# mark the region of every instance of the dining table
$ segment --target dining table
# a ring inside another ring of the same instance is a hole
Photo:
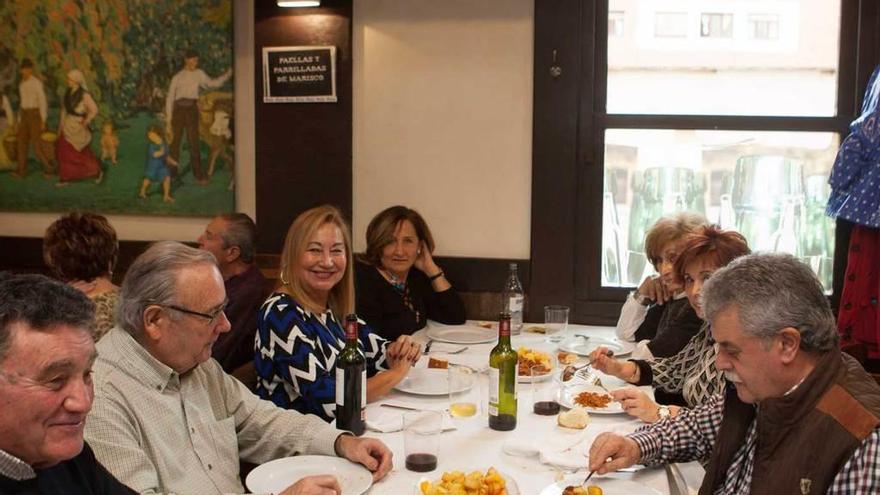
[[[389,418],[406,413],[404,406],[420,410],[440,410],[447,414],[445,421],[451,424],[439,434],[437,469],[426,473],[408,471],[404,464],[404,435],[400,428],[378,428],[383,431],[367,431],[365,435],[382,440],[394,454],[394,468],[385,478],[375,483],[366,493],[370,495],[402,495],[419,494],[418,484],[423,480],[438,481],[444,472],[486,470],[493,467],[514,483],[521,495],[539,495],[554,493],[548,487],[562,479],[566,485],[574,479],[578,485],[587,475],[587,454],[594,439],[602,432],[630,433],[646,424],[624,413],[612,414],[590,413],[588,427],[579,431],[558,426],[556,416],[543,416],[533,413],[531,397],[532,383],[518,384],[517,425],[513,431],[498,431],[489,429],[487,411],[489,353],[497,342],[497,322],[468,322],[466,328],[472,329],[486,327],[487,341],[479,343],[444,342],[429,337],[441,326],[430,321],[427,327],[415,333],[413,337],[424,346],[430,341],[430,351],[415,364],[416,368],[426,367],[430,357],[473,368],[476,376],[474,387],[479,389],[481,402],[474,416],[460,419],[448,417],[449,394],[415,394],[396,390],[367,406],[366,415],[369,428],[372,418],[382,418],[387,425]],[[681,495],[697,492],[704,472],[697,462],[654,467],[636,466],[636,470],[605,475],[640,485],[646,494]],[[564,344],[572,339],[597,339],[597,341],[617,342],[612,327],[570,324],[561,334],[553,336]],[[512,346],[538,350],[555,355],[560,343],[550,342],[546,334],[529,332],[541,326],[525,323],[522,332],[511,337]],[[614,377],[597,372],[604,386],[611,390],[629,385]],[[535,384],[540,387],[553,387],[554,379]],[[646,393],[654,395],[650,387],[642,387]]]

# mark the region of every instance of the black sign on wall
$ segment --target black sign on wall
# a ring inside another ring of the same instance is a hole
[[[263,47],[264,99],[265,103],[290,102],[336,102],[336,48],[332,46],[303,46],[299,47]]]

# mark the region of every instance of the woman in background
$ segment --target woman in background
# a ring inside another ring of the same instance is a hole
[[[338,209],[330,206],[323,206],[304,211],[290,226],[281,255],[280,288],[265,301],[259,312],[256,339],[255,367],[258,377],[256,391],[259,396],[283,407],[317,415],[329,421],[335,416],[335,361],[345,344],[344,317],[354,311],[354,295],[351,246],[348,227]],[[371,402],[385,394],[406,377],[411,367],[421,356],[421,347],[408,336],[403,336],[392,342],[375,335],[362,321],[359,327],[359,346],[366,357],[367,379],[367,401]]]
[[[62,99],[59,137],[57,141],[56,154],[59,170],[59,182],[55,185],[60,187],[68,185],[70,181],[96,177],[96,183],[100,183],[103,177],[103,173],[97,158],[91,149],[91,141],[92,137],[89,126],[98,114],[98,106],[88,91],[83,73],[76,68],[67,73],[67,83],[68,87]]]
[[[56,277],[87,295],[96,305],[96,324],[95,341],[99,339],[115,325],[115,315],[119,288],[111,282],[112,275],[118,256],[119,250],[116,232],[104,216],[91,213],[74,212],[63,216],[50,225],[45,233],[43,243],[43,257],[46,264],[54,273]]]
[[[432,254],[435,246],[433,237],[425,221],[418,212],[403,206],[394,206],[384,210],[374,217],[368,226],[366,233],[367,248],[356,268],[357,309],[359,314],[380,335],[389,339],[394,339],[402,335],[409,335],[424,327],[429,319],[448,324],[461,324],[465,322],[465,312],[461,299],[434,260]]]
[[[652,361],[636,360],[621,361],[608,357],[604,348],[598,348],[589,356],[595,369],[636,385],[651,385],[668,393],[680,393],[688,407],[700,405],[713,396],[723,392],[725,384],[724,374],[715,367],[716,352],[708,324],[704,323],[701,329],[678,353],[666,358],[658,358]],[[734,231],[724,231],[712,225],[703,227],[684,238],[682,250],[675,263],[674,270],[678,282],[683,286],[689,302],[699,317],[703,318],[700,296],[702,287],[714,272],[739,257],[750,253],[745,237]],[[681,406],[661,406],[654,402],[643,392],[635,388],[616,389],[612,394],[629,414],[647,422],[654,422],[680,414]]]
[[[616,335],[620,340],[637,343],[630,357],[637,359],[652,359],[656,357],[668,357],[679,352],[701,328],[703,322],[688,302],[682,286],[676,280],[674,265],[683,246],[683,238],[708,223],[701,214],[683,212],[659,219],[648,231],[645,238],[645,254],[659,275],[648,277],[625,301],[616,328]]]

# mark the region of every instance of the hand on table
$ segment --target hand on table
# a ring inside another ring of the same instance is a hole
[[[647,423],[653,423],[659,420],[659,405],[652,400],[642,391],[636,388],[630,387],[612,391],[611,393],[615,401],[619,401],[625,412]]]
[[[639,461],[641,456],[640,449],[634,440],[612,433],[602,433],[595,440],[590,448],[588,469],[601,475],[631,466]]]
[[[418,361],[421,356],[421,345],[414,341],[412,337],[408,335],[402,335],[387,346],[387,354],[389,362],[393,368],[398,361],[406,361],[411,365]]]
[[[661,277],[657,276],[649,276],[642,283],[637,290],[638,294],[647,298],[657,304],[662,305],[666,302],[672,299],[672,295],[665,285],[662,281]]]
[[[392,460],[392,453],[385,444],[376,439],[364,437],[359,438],[348,434],[344,434],[337,437],[335,448],[337,454],[353,462],[360,463],[373,473],[373,481],[377,481],[384,477],[393,467]]]
[[[280,493],[279,495],[341,495],[342,490],[335,477],[331,475],[320,475],[306,477],[301,479]]]

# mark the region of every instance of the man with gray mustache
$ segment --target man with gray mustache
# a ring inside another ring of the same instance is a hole
[[[653,424],[625,437],[607,433],[598,436],[590,449],[590,469],[602,474],[638,463],[654,464],[709,459],[700,494],[820,494],[880,494],[880,387],[853,358],[840,352],[834,316],[817,278],[807,266],[788,254],[761,254],[742,257],[714,274],[702,290],[703,304],[717,348],[716,365],[731,382],[725,393],[674,418]]]

